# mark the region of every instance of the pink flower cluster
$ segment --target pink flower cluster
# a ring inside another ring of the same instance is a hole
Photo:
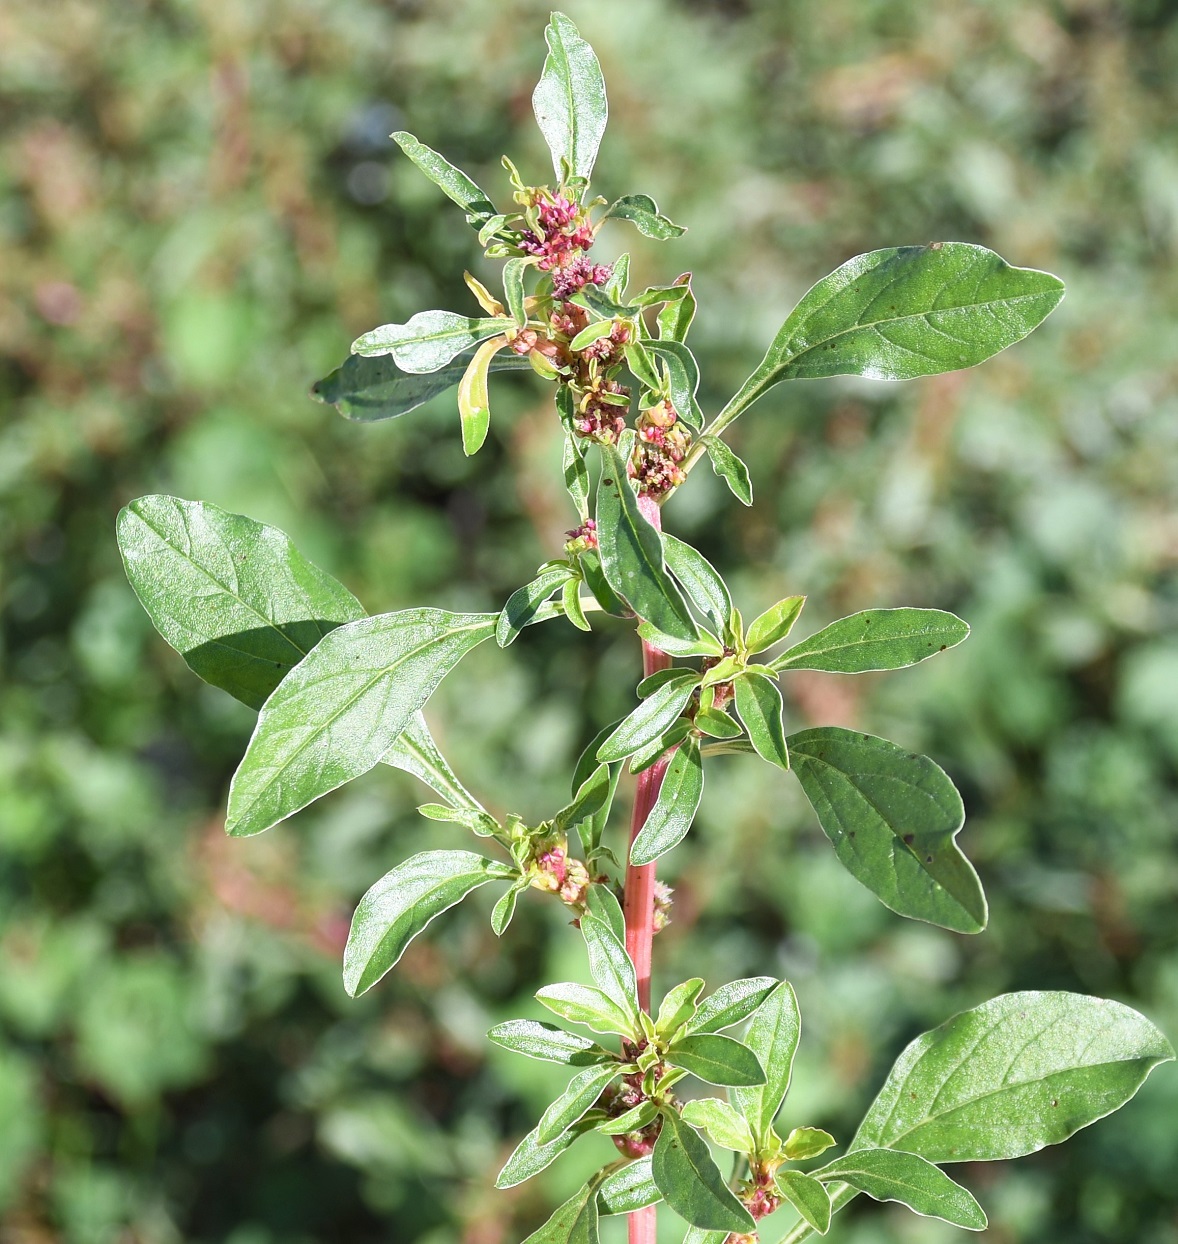
[[[534,202],[538,210],[539,230],[525,233],[519,243],[525,253],[538,257],[540,270],[552,272],[554,295],[559,298],[567,298],[588,284],[600,285],[609,279],[612,270],[609,265],[594,265],[585,254],[594,242],[593,232],[580,206],[563,195],[552,196],[542,191]]]
[[[629,467],[630,475],[639,481],[640,490],[658,497],[680,485],[686,477],[680,465],[685,457],[690,444],[690,435],[680,423],[674,407],[666,400],[655,406],[643,411],[637,422],[638,443],[635,456]]]
[[[586,392],[573,419],[573,426],[579,435],[610,444],[615,443],[625,428],[625,406],[618,406],[603,400],[599,394],[608,393],[629,396],[629,390],[617,381],[605,378],[597,378],[594,387]]]

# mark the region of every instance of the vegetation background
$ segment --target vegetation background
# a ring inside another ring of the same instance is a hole
[[[150,490],[201,498],[279,525],[377,612],[416,604],[495,609],[560,543],[573,518],[559,487],[550,392],[539,381],[498,379],[488,449],[464,460],[452,395],[397,423],[351,426],[305,395],[358,332],[425,307],[473,308],[460,277],[478,252],[459,215],[386,138],[408,127],[506,199],[500,151],[542,182],[548,162],[529,113],[548,5],[530,0],[4,0],[0,17],[0,1234],[3,1244],[311,1244],[315,1241],[516,1244],[581,1177],[575,1156],[511,1194],[491,1190],[491,1174],[538,1113],[552,1082],[483,1039],[493,1021],[534,1013],[533,988],[583,970],[553,904],[527,901],[501,946],[478,898],[437,923],[386,983],[358,1003],[344,997],[338,960],[354,900],[377,874],[450,831],[415,816],[422,790],[383,767],[256,841],[223,839],[222,800],[253,715],[195,678],[155,635],[123,578],[113,535],[119,505]],[[827,1127],[844,1141],[895,1055],[914,1033],[1005,989],[1064,988],[1121,998],[1178,1035],[1178,710],[1178,281],[1178,15],[1165,0],[731,0],[565,0],[605,67],[612,115],[597,174],[603,193],[649,191],[690,233],[661,248],[611,224],[599,248],[634,252],[636,287],[694,269],[705,410],[719,408],[808,284],[854,254],[886,245],[963,238],[1064,276],[1070,293],[1041,333],[975,371],[900,386],[836,380],[783,385],[736,426],[734,444],[753,465],[758,507],[745,512],[700,470],[666,518],[734,578],[746,616],[789,592],[810,593],[800,634],[855,608],[907,603],[956,609],[975,629],[964,648],[914,671],[863,679],[791,674],[784,690],[794,723],[854,723],[931,753],[964,789],[969,818],[963,838],[994,903],[989,932],[971,939],[895,918],[844,873],[790,780],[740,758],[710,775],[699,826],[665,868],[679,901],[655,954],[661,981],[772,972],[795,982],[806,1026],[788,1119]],[[626,627],[607,622],[589,637],[554,624],[473,654],[433,700],[431,719],[461,774],[494,808],[540,817],[559,805],[579,746],[631,702],[638,646]],[[995,1241],[1177,1242],[1178,1074],[1169,1067],[1118,1116],[1033,1159],[958,1172],[986,1204]],[[953,1227],[858,1203],[835,1230],[849,1244],[949,1241]]]

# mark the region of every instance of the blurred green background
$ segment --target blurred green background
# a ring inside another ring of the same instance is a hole
[[[496,378],[489,446],[472,462],[462,457],[452,395],[398,422],[352,426],[305,396],[359,332],[430,306],[472,310],[461,269],[494,278],[460,216],[386,138],[408,127],[507,200],[502,150],[542,182],[549,164],[529,111],[548,6],[526,0],[6,0],[0,11],[0,1233],[5,1244],[410,1242],[516,1244],[610,1147],[604,1140],[509,1194],[492,1191],[493,1174],[563,1075],[487,1047],[485,1028],[510,1015],[538,1016],[537,984],[583,972],[579,949],[551,902],[526,900],[501,946],[489,934],[483,894],[438,922],[385,983],[358,1003],[343,995],[338,960],[355,898],[413,850],[464,840],[413,812],[424,791],[393,770],[374,773],[257,840],[224,839],[222,801],[253,714],[195,678],[154,633],[123,578],[113,535],[119,505],[152,490],[208,500],[281,526],[376,612],[418,604],[495,609],[559,544],[574,518],[559,486],[550,392],[539,380]],[[1178,18],[1165,0],[1012,0],[923,4],[892,0],[568,0],[605,67],[612,113],[595,183],[606,195],[645,190],[691,232],[663,248],[611,224],[600,257],[631,249],[637,288],[693,269],[702,311],[692,335],[711,412],[735,389],[806,286],[851,255],[881,246],[959,237],[1064,276],[1069,297],[1035,337],[974,371],[901,386],[843,380],[782,385],[735,426],[732,442],[752,464],[759,505],[745,512],[701,469],[665,518],[730,573],[746,615],[790,592],[810,594],[801,633],[855,608],[911,603],[958,610],[975,628],[966,646],[917,670],[862,679],[794,674],[784,688],[793,723],[853,723],[931,753],[961,785],[970,817],[962,838],[992,897],[990,930],[972,939],[894,918],[842,871],[791,780],[745,758],[712,766],[699,826],[663,870],[678,892],[673,925],[658,939],[656,991],[688,975],[786,974],[797,986],[806,1028],[786,1123],[825,1125],[844,1142],[905,1040],[1008,988],[1066,988],[1124,999],[1177,1036],[1178,513]],[[585,637],[555,622],[471,655],[432,701],[431,722],[459,771],[492,808],[538,818],[558,808],[579,747],[630,702],[639,664],[633,635],[614,622]],[[1177,1242],[1178,1074],[1169,1066],[1121,1113],[1059,1148],[1010,1165],[957,1169],[989,1211],[993,1240]],[[834,1230],[846,1241],[948,1242],[952,1227],[858,1201]]]

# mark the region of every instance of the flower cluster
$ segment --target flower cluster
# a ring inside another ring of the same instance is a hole
[[[558,298],[568,298],[587,284],[600,285],[608,281],[612,270],[610,266],[591,263],[585,252],[593,245],[594,233],[583,208],[562,194],[541,189],[533,192],[531,204],[535,226],[524,233],[519,242],[520,248],[527,254],[537,257],[539,269],[552,274],[554,295]]]
[[[672,404],[665,400],[641,412],[636,424],[637,440],[634,457],[629,466],[629,474],[638,481],[640,491],[659,497],[680,485],[686,477],[681,465],[690,446],[690,433],[683,427]]]

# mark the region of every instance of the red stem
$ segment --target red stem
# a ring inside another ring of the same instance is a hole
[[[654,910],[655,862],[642,866],[627,865],[623,903],[626,931],[626,948],[636,967],[639,1006],[649,1012],[651,1004],[651,970]],[[668,760],[661,760],[639,774],[632,815],[630,842],[634,841],[656,803]],[[631,1212],[628,1220],[629,1244],[656,1244],[657,1224],[657,1205]],[[644,677],[671,666],[671,657],[643,641],[642,646]],[[639,508],[656,529],[661,529],[659,506],[647,495],[639,495]]]

